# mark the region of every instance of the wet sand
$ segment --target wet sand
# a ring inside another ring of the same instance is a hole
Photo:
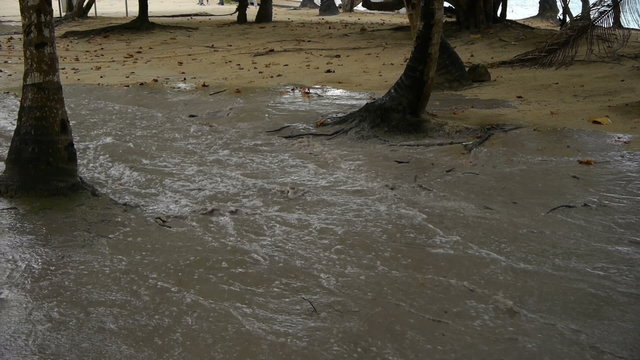
[[[100,84],[120,86],[180,86],[206,92],[225,90],[242,92],[252,88],[272,88],[284,85],[316,86],[323,85],[381,95],[398,77],[410,52],[411,36],[406,27],[406,16],[398,14],[356,13],[320,18],[315,10],[296,10],[294,1],[276,1],[273,23],[236,25],[234,16],[214,17],[152,18],[154,22],[185,27],[181,30],[159,30],[143,34],[100,36],[87,39],[60,38],[58,44],[63,84]],[[473,86],[458,93],[466,97],[509,102],[515,106],[496,109],[480,109],[461,103],[459,108],[433,111],[439,118],[463,124],[511,123],[534,127],[592,129],[616,133],[640,135],[640,60],[637,55],[640,48],[640,32],[634,31],[627,48],[621,50],[617,58],[582,60],[567,69],[529,69],[505,67],[492,68],[493,81]],[[479,34],[464,32],[448,31],[449,38],[466,63],[490,63],[506,59],[541,44],[553,31],[507,24]],[[0,36],[0,88],[17,91],[21,83],[22,65],[20,35]],[[99,17],[65,24],[56,28],[59,35],[71,30],[84,30],[125,22],[123,4],[104,0],[98,4],[100,14],[120,17]],[[151,15],[183,14],[203,11],[213,14],[231,13],[235,6],[197,6],[194,1],[159,1],[151,4]],[[17,5],[7,0],[0,2],[7,11],[1,20],[16,20]],[[608,116],[613,123],[605,126],[590,123],[589,118]],[[248,17],[253,20],[256,10],[251,6]]]

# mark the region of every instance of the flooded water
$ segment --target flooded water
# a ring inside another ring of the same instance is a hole
[[[631,359],[640,358],[640,153],[627,149],[627,136],[580,131],[523,129],[496,135],[469,155],[459,145],[433,147],[397,146],[402,139],[359,141],[351,138],[286,140],[266,131],[290,124],[302,131],[329,111],[344,112],[357,108],[369,95],[320,88],[310,99],[287,89],[211,95],[137,88],[67,87],[66,96],[84,178],[98,188],[105,196],[76,195],[70,198],[0,200],[0,359],[68,358],[193,359]],[[0,154],[6,154],[17,110],[17,100],[5,94],[0,99]],[[595,165],[580,165],[580,160],[595,160]],[[439,104],[447,104],[447,95],[440,95]]]

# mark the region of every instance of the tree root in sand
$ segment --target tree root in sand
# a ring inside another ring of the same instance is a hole
[[[391,146],[416,147],[438,147],[456,145],[462,145],[465,151],[470,153],[484,144],[493,136],[498,133],[506,133],[523,128],[519,126],[500,124],[496,124],[478,128],[466,128],[459,130],[450,131],[445,130],[446,125],[421,118],[409,118],[396,114],[376,114],[372,117],[370,112],[363,112],[364,107],[357,111],[346,115],[318,121],[315,124],[317,128],[327,128],[332,131],[319,131],[295,133],[295,132],[279,136],[286,139],[295,139],[313,137],[322,137],[330,140],[342,135],[352,135],[359,139],[377,139],[386,142]],[[429,140],[424,141],[393,143],[385,139],[382,135],[421,135],[425,135]],[[285,130],[291,130],[294,125],[286,125],[276,129],[265,132],[270,133],[279,133]],[[430,135],[438,134],[437,140]],[[405,118],[401,122],[397,121],[400,117]]]

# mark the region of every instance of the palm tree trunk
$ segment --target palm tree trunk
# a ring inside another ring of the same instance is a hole
[[[556,21],[559,13],[559,8],[558,8],[556,0],[539,0],[539,8],[538,12],[537,17]]]
[[[591,19],[590,6],[590,1],[588,0],[581,0],[582,5],[581,14],[580,14],[582,19],[585,20],[589,20]]]
[[[261,0],[260,5],[260,6],[256,15],[255,22],[258,23],[265,23],[272,22],[273,16],[273,11],[272,0]]]
[[[319,15],[322,16],[328,16],[339,15],[340,11],[336,5],[334,0],[321,0],[321,4],[319,10]]]
[[[148,2],[148,0],[138,0],[139,8],[139,12],[137,18],[138,22],[143,23],[149,23]]]
[[[247,11],[249,4],[248,0],[240,0],[238,1],[237,12],[236,23],[239,24],[244,24],[248,23],[247,12]]]
[[[0,193],[23,192],[56,192],[78,185],[80,181],[77,172],[77,158],[70,125],[65,106],[59,74],[54,31],[52,2],[48,0],[19,0],[22,21],[24,62],[22,94],[16,127],[5,163],[5,169],[0,179]]]
[[[373,102],[367,104],[358,110],[333,123],[340,124],[348,123],[372,129],[376,128],[384,131],[403,132],[417,132],[427,124],[422,117],[430,97],[438,60],[440,39],[442,35],[443,2],[439,0],[421,0],[418,31],[415,37],[413,50],[402,75],[385,95]]]

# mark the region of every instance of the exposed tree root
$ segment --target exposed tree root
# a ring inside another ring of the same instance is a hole
[[[19,197],[44,196],[62,196],[75,193],[86,192],[97,197],[101,195],[96,188],[80,177],[72,181],[52,181],[44,183],[31,183],[15,179],[2,175],[0,178],[0,197],[13,198]]]
[[[305,133],[297,134],[282,136],[282,138],[289,139],[294,139],[306,137],[326,137],[330,139],[332,139],[340,135],[347,134],[353,128],[342,128],[330,133]]]
[[[522,128],[522,126],[512,126],[497,124],[499,125],[493,125],[483,128],[483,133],[474,141],[463,144],[465,150],[470,153],[471,152],[482,145],[494,135],[498,132],[504,132],[504,133],[516,130]]]
[[[371,116],[371,109],[366,109],[366,105],[358,111],[331,119],[317,121],[316,126],[330,129],[332,131],[326,131],[295,133],[280,136],[286,139],[295,139],[313,137],[321,137],[329,140],[342,135],[351,135],[359,139],[377,139],[391,146],[404,147],[438,147],[460,145],[469,153],[482,146],[493,136],[499,133],[505,133],[520,129],[522,126],[499,124],[492,125],[480,128],[467,128],[450,131],[446,124],[427,120],[423,118],[409,118],[405,115],[391,114],[398,119],[404,119],[401,125],[391,124],[387,115],[386,119],[382,113],[375,112],[376,116]],[[397,143],[384,138],[383,135],[415,135],[428,137],[426,141]],[[293,125],[286,125],[276,129],[266,131],[266,133],[278,133],[287,129],[291,129]]]

